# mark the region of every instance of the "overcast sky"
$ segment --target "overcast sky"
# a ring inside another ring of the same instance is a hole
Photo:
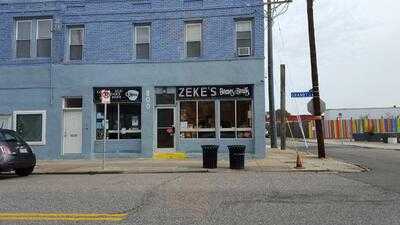
[[[400,73],[398,69],[400,62],[400,1],[396,0],[315,0],[315,15],[317,42],[317,48],[321,96],[326,103],[328,108],[369,107],[390,107],[394,105],[400,106]],[[287,65],[287,82],[288,94],[293,91],[305,91],[311,89],[311,79],[309,61],[308,32],[307,27],[306,0],[293,0],[287,12],[275,20],[274,28],[275,68],[275,78],[276,108],[279,108],[279,64],[283,63]],[[288,111],[292,113],[306,113],[305,105],[310,99],[292,99],[288,97]]]

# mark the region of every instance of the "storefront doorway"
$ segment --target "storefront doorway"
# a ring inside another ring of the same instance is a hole
[[[63,108],[63,154],[80,154],[82,151],[82,97],[73,97],[71,98],[65,98]]]
[[[82,143],[82,111],[80,110],[64,110],[64,124],[63,153],[66,154],[76,153],[81,153]]]
[[[157,110],[157,151],[164,152],[174,152],[175,150],[175,107],[158,107]]]

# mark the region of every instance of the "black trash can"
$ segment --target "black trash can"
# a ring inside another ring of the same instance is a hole
[[[212,169],[217,168],[218,149],[220,147],[217,145],[202,145],[203,155],[203,168]]]
[[[230,145],[229,147],[228,145],[229,153],[230,169],[244,169],[245,157],[245,148],[247,148],[243,145]]]

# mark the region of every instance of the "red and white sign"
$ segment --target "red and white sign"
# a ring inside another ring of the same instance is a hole
[[[101,100],[102,104],[109,104],[110,102],[111,97],[111,93],[110,90],[101,90]]]

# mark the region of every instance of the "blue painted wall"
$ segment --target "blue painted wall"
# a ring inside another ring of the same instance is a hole
[[[208,143],[218,142],[224,144],[241,143],[247,145],[249,150],[261,157],[265,156],[264,119],[265,102],[264,91],[264,24],[262,0],[121,0],[62,0],[42,1],[0,0],[0,98],[0,114],[11,114],[16,110],[47,110],[47,143],[43,146],[34,146],[35,152],[42,158],[60,159],[61,155],[62,137],[62,98],[66,96],[83,96],[83,154],[92,155],[102,147],[95,140],[95,106],[93,102],[93,86],[142,86],[143,92],[150,91],[152,106],[149,110],[142,106],[142,139],[122,142],[110,146],[109,152],[125,152],[128,145],[131,153],[138,153],[144,156],[152,156],[154,141],[153,129],[154,97],[154,88],[158,86],[174,86],[197,85],[254,84],[254,138],[247,140],[213,140]],[[15,59],[14,55],[15,17],[37,17],[39,16],[51,16],[62,24],[62,30],[53,34],[52,45],[52,59]],[[186,20],[203,19],[203,55],[200,59],[190,60],[184,58],[184,25]],[[253,36],[253,44],[254,54],[250,57],[238,59],[235,55],[235,22],[236,18],[250,18],[254,21]],[[67,46],[67,25],[84,24],[86,33],[84,52],[84,60],[79,63],[69,63],[65,58]],[[136,61],[133,56],[133,24],[142,22],[151,23],[151,59],[145,62]],[[195,152],[200,150],[200,144],[205,142],[185,140],[178,143],[177,150]]]

